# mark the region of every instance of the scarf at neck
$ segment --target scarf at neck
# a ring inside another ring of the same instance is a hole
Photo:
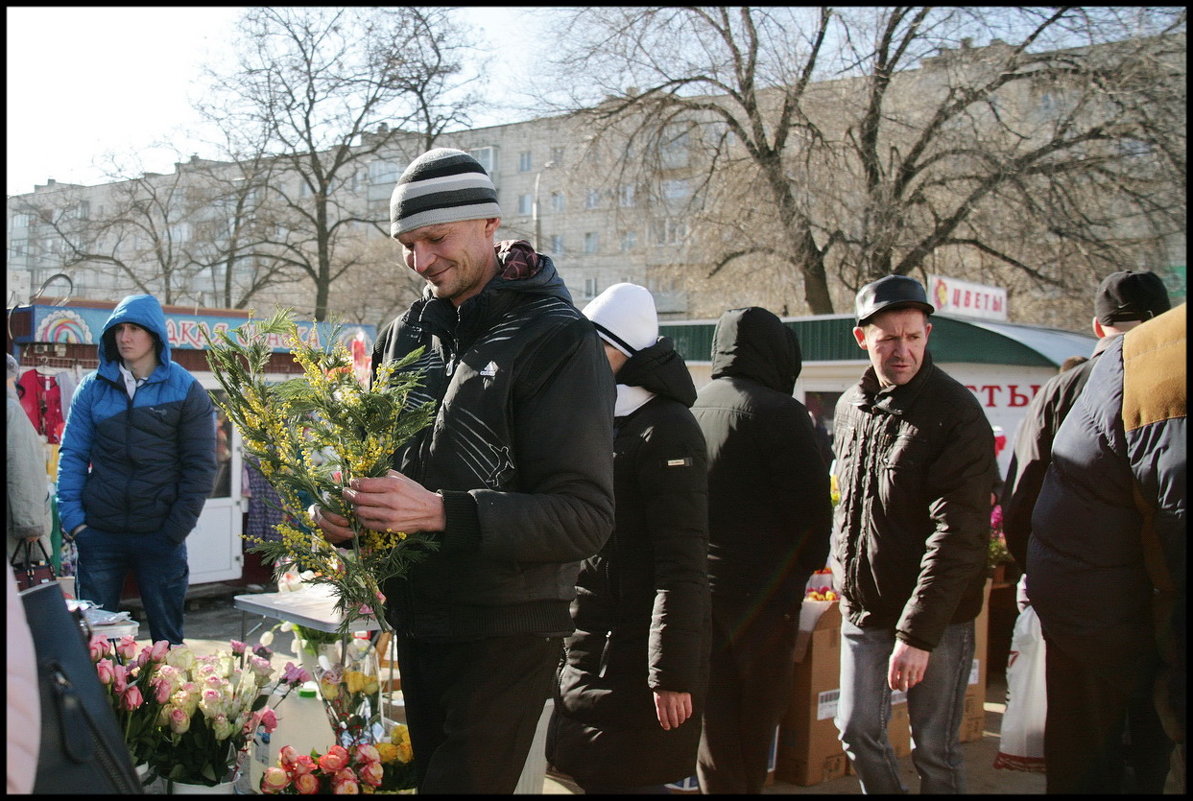
[[[616,384],[617,396],[615,406],[615,417],[627,416],[655,397],[655,393],[640,387],[621,384]]]

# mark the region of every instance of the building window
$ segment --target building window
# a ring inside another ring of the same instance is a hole
[[[623,252],[632,251],[637,245],[637,231],[631,230],[623,233],[620,245],[620,250]]]
[[[529,193],[519,195],[518,200],[518,214],[523,215],[528,215],[532,214],[533,196]]]
[[[565,211],[565,194],[561,191],[553,191],[551,195],[550,203],[552,211],[561,212]]]
[[[564,252],[563,236],[555,234],[550,237],[549,253],[552,255],[561,256]]]
[[[600,201],[600,189],[589,189],[586,194],[585,209],[595,209],[599,207]]]
[[[184,222],[171,225],[168,230],[171,240],[175,242],[184,242],[189,241],[191,234],[190,224]]]
[[[81,220],[86,220],[90,219],[90,202],[86,200],[83,200],[79,202],[77,210],[77,218]]]
[[[598,281],[596,278],[586,278],[584,284],[584,298],[594,298],[599,294]]]
[[[683,221],[668,219],[657,219],[652,222],[652,238],[656,246],[682,244],[687,235],[687,226]]]
[[[519,172],[530,172],[533,168],[532,151],[524,151],[519,154]]]
[[[599,246],[599,232],[586,232],[584,238],[584,252],[589,254],[598,252]]]
[[[385,184],[396,183],[398,176],[397,165],[389,162],[377,161],[369,163],[369,180],[375,184]]]
[[[560,166],[564,159],[565,148],[562,146],[553,146],[551,149],[551,155],[550,160],[554,162],[556,166]]]
[[[635,204],[635,187],[631,184],[621,186],[619,192],[619,205],[622,207],[633,207]]]
[[[669,201],[686,199],[689,195],[689,183],[687,179],[675,179],[662,181],[662,192],[664,199]]]
[[[26,228],[29,224],[29,215],[25,213],[14,214],[12,218],[12,226],[15,228]]]
[[[669,135],[665,134],[665,138],[660,147],[660,157],[661,165],[665,170],[688,166],[689,156],[689,135],[687,130]]]
[[[493,178],[497,167],[496,160],[497,156],[495,147],[490,146],[474,149],[469,151],[469,155],[478,161],[492,179]]]

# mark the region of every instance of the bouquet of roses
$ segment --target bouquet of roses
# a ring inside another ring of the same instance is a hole
[[[267,768],[262,778],[260,788],[263,793],[274,794],[360,793],[393,792],[410,789],[417,785],[407,728],[396,723],[387,738],[375,745],[361,744],[348,748],[335,744],[323,754],[313,751],[309,754],[301,754],[288,744],[280,749],[277,765]]]
[[[207,350],[208,364],[227,396],[220,405],[241,432],[245,450],[258,460],[260,471],[278,493],[287,518],[276,527],[282,539],[275,541],[254,540],[252,549],[273,563],[292,562],[300,571],[312,570],[314,583],[330,585],[336,597],[336,609],[344,616],[341,632],[346,640],[354,621],[368,616],[385,600],[380,588],[388,578],[406,574],[410,564],[435,546],[434,538],[418,533],[365,530],[342,495],[352,477],[379,477],[388,473],[394,452],[433,420],[435,402],[416,404],[411,396],[421,383],[422,373],[412,368],[420,353],[379,367],[371,384],[363,385],[354,374],[352,354],[343,343],[321,348],[301,336],[288,308],[263,321],[254,321],[231,331],[220,331]],[[308,513],[309,505],[316,502],[348,519],[357,535],[347,548],[337,548],[325,540]],[[284,340],[305,372],[303,377],[274,383],[265,378],[274,341]],[[387,627],[384,615],[375,615],[383,629]]]
[[[232,779],[240,753],[260,724],[271,730],[277,723],[272,710],[264,709],[269,696],[267,686],[274,672],[269,660],[242,647],[239,654],[228,651],[197,657],[187,646],[177,646],[165,653],[165,664],[158,669],[157,697],[168,699],[160,708],[158,721],[163,727],[164,737],[152,756],[152,764],[159,776],[171,781],[212,786]]]
[[[124,735],[124,740],[134,764],[139,765],[148,761],[162,738],[162,728],[158,721],[161,709],[168,699],[163,688],[163,680],[157,676],[163,668],[170,668],[164,661],[170,649],[169,642],[162,640],[138,650],[133,635],[125,635],[115,644],[106,636],[94,635],[89,644],[90,656],[96,667],[97,674]]]

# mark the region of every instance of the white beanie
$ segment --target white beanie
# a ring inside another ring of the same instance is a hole
[[[629,283],[618,283],[609,287],[585,306],[582,313],[592,321],[601,338],[629,357],[638,351],[654,345],[658,339],[658,322],[655,304],[650,291],[641,286]]]

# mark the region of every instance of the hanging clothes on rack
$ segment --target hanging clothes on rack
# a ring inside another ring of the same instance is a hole
[[[39,369],[30,369],[23,373],[18,380],[18,391],[22,405],[38,433],[46,437],[47,442],[59,444],[65,421],[61,398],[61,390],[54,376],[41,373]]]
[[[77,386],[78,382],[74,369],[67,368],[55,373],[54,378],[60,390],[60,400],[64,418],[69,412],[70,405],[74,391]]]

